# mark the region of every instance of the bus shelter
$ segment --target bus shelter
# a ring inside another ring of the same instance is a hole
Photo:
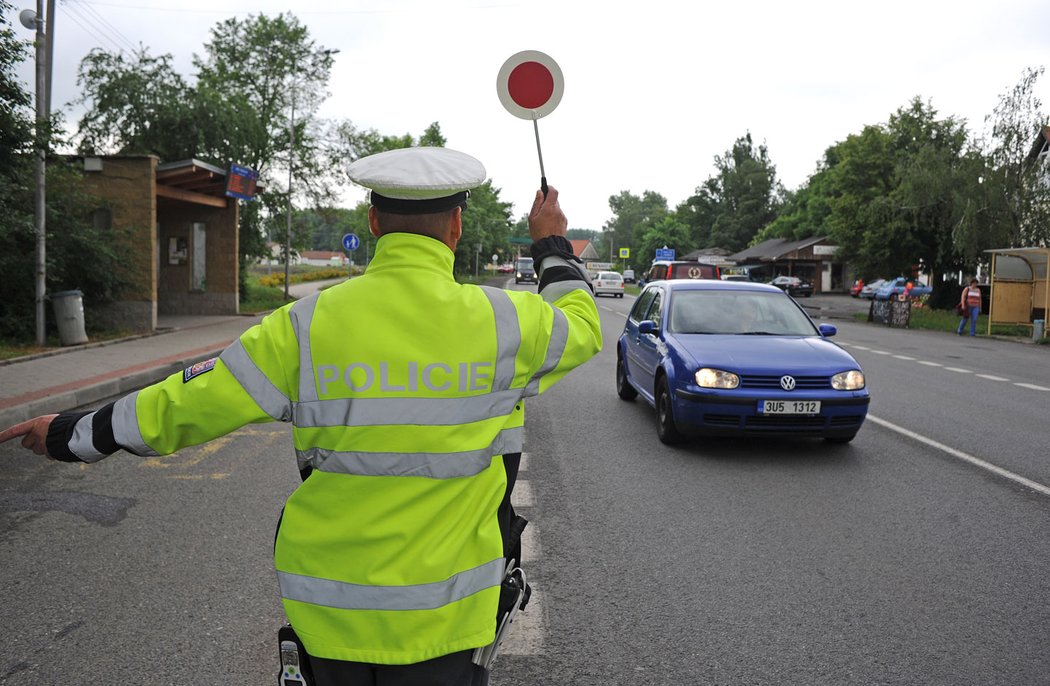
[[[988,329],[990,335],[993,324],[1027,326],[1034,336],[1046,337],[1046,306],[1050,298],[1050,282],[1048,278],[1048,262],[1050,258],[1050,248],[1033,247],[1029,248],[998,249],[985,251],[991,254],[991,275]]]

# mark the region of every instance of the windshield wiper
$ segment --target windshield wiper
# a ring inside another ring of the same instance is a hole
[[[750,332],[741,332],[736,335],[760,335],[764,336],[771,335],[779,335],[773,332],[761,331],[752,331]]]

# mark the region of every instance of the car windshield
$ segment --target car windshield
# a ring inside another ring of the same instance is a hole
[[[615,281],[620,280],[621,276],[617,273],[611,272],[600,272],[598,275],[598,280],[604,280]]]
[[[775,293],[752,291],[704,290],[683,290],[672,293],[669,330],[675,333],[701,334],[772,335],[809,336],[819,334],[812,322],[792,300],[779,292]]]
[[[517,270],[526,269],[533,269],[533,258],[522,258],[517,261]]]

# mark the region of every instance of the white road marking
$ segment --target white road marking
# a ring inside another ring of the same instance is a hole
[[[523,451],[521,454],[519,466],[519,473],[528,471],[529,457],[529,453]]]
[[[894,358],[907,361],[914,361],[917,359],[916,358],[904,355],[893,355]]]
[[[942,367],[945,365],[938,363],[929,361],[919,360],[918,363],[923,365],[935,367]]]
[[[982,378],[995,381],[1010,381],[1006,378],[992,375],[984,374],[976,374],[976,376]]]
[[[887,351],[877,350],[872,349],[874,350],[869,351],[874,354],[883,355],[891,355],[891,353]]]
[[[1050,391],[1050,388],[1045,387],[1033,384],[1017,382],[1015,382],[1014,385],[1034,390],[1043,391]]]
[[[945,367],[946,370],[954,372],[968,374],[975,373],[971,370],[954,367]]]
[[[860,350],[871,350],[868,347],[859,345],[852,346]]]
[[[530,523],[523,533],[521,541],[522,545],[521,564],[537,561],[541,556],[540,552],[539,535],[535,525]]]
[[[867,419],[902,435],[925,444],[936,449],[1026,487],[1044,495],[1050,496],[1050,487],[1031,480],[992,464],[974,456],[941,443],[932,439],[894,424],[886,420],[868,414]]]
[[[523,507],[529,507],[535,505],[534,495],[529,480],[518,480],[515,484],[514,489],[511,494],[511,505],[516,508]]]

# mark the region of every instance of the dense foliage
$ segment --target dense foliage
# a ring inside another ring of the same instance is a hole
[[[0,30],[0,217],[0,275],[4,287],[0,305],[0,340],[33,340],[35,330],[36,270],[35,164],[38,150],[51,144],[55,121],[45,122],[38,139],[32,97],[15,74],[16,65],[27,57],[27,43],[18,38],[8,22]],[[48,154],[46,158],[46,292],[51,293],[75,289],[82,291],[86,309],[110,301],[129,280],[124,261],[117,251],[122,239],[103,222],[95,220],[96,200],[75,191],[75,171],[61,158]],[[0,11],[6,20],[16,11],[7,1],[0,0]],[[86,323],[89,329],[104,325],[88,317]],[[45,309],[48,320],[53,317],[49,304]],[[54,330],[53,320],[47,327]]]

